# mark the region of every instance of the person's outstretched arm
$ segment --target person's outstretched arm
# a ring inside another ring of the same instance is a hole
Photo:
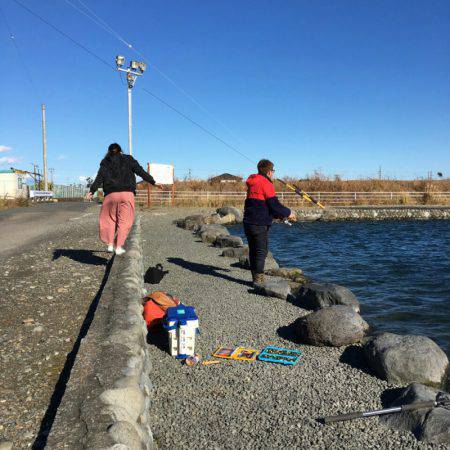
[[[157,184],[156,183],[153,177],[144,170],[136,160],[132,157],[131,156],[132,164],[132,169],[135,174],[139,176],[145,181],[153,185]]]
[[[90,192],[93,194],[98,190],[101,185],[102,185],[103,181],[102,167],[100,167],[100,168],[95,179],[90,188]]]
[[[266,201],[268,207],[271,215],[276,218],[286,218],[291,217],[292,213],[290,209],[286,207],[281,203],[276,195],[275,189],[272,183],[265,185],[264,194]]]

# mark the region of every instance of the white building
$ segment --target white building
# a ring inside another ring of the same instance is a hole
[[[27,176],[26,174],[22,174],[16,173],[12,170],[8,169],[9,170],[0,170],[0,198],[7,199],[24,198],[28,198],[28,187],[26,182]]]

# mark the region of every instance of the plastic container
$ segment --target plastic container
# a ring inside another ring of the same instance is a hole
[[[191,307],[181,304],[177,306],[168,308],[166,312],[165,322],[164,326],[168,332],[169,342],[169,348],[170,354],[178,359],[184,359],[195,354],[195,343],[196,335],[199,331],[199,322],[194,307]]]

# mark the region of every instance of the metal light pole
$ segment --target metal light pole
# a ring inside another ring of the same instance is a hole
[[[125,63],[125,57],[119,55],[116,58],[116,63],[118,71],[125,72],[127,75],[128,106],[128,138],[129,154],[132,155],[132,89],[136,81],[137,77],[142,75],[145,71],[147,67],[145,63],[136,61],[130,61],[128,68],[124,69],[123,67]]]
[[[48,187],[47,166],[47,148],[46,127],[46,108],[45,104],[42,104],[42,127],[43,149],[43,156],[44,186],[44,190],[48,192]]]

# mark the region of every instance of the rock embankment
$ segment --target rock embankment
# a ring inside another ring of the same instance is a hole
[[[327,207],[323,210],[314,208],[301,208],[296,210],[299,220],[304,221],[310,221],[321,220],[325,221],[358,220],[438,220],[450,219],[450,207],[446,206],[372,206],[364,207],[353,206],[355,207]]]
[[[355,295],[345,287],[329,283],[314,283],[304,277],[300,268],[280,268],[271,253],[267,259],[266,282],[254,286],[254,292],[269,297],[285,300],[301,308],[314,311],[302,315],[288,327],[293,334],[297,343],[315,346],[341,347],[365,342],[360,354],[364,354],[367,361],[365,365],[367,372],[391,383],[399,385],[416,382],[434,386],[441,386],[449,366],[448,358],[438,345],[427,337],[407,335],[403,336],[387,333],[377,336],[367,336],[370,327],[359,314],[359,303]],[[438,418],[432,425],[424,426],[428,430],[416,434],[417,438],[431,442],[450,442],[450,440],[442,430],[445,426],[450,427],[450,416],[432,411]],[[249,268],[248,253],[234,253],[235,247],[244,248],[240,241],[236,246],[230,244],[230,249],[223,250],[222,255],[236,258],[240,262],[237,266],[245,269]],[[218,233],[215,238],[208,241],[214,246],[222,247],[225,242],[234,242],[233,237]],[[354,219],[355,208],[351,208],[352,213],[347,216],[334,216],[334,220]],[[202,233],[206,233],[210,225],[202,225]],[[207,213],[202,220],[206,224],[210,219]],[[388,218],[374,215],[371,207],[372,218]],[[418,207],[417,214],[423,214],[424,210]],[[445,213],[442,209],[436,209],[438,214]],[[430,218],[427,214],[422,218]],[[405,217],[411,218],[407,213]]]

